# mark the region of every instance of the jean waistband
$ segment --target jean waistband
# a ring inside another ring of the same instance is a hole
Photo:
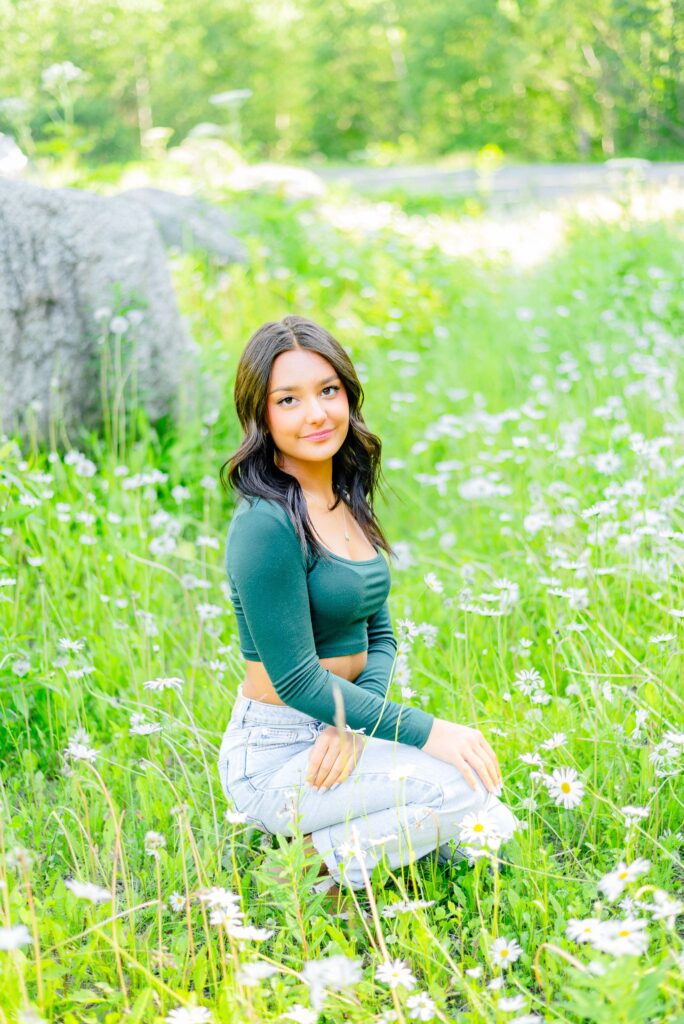
[[[238,689],[230,720],[230,726],[236,728],[253,723],[258,724],[308,725],[319,722],[313,717],[287,705],[280,705],[272,704],[245,697],[240,689]]]

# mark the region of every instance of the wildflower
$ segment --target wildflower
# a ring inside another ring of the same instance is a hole
[[[518,959],[521,954],[522,950],[517,941],[513,939],[497,938],[492,944],[490,951],[495,965],[498,966],[507,967]]]
[[[145,834],[144,845],[145,853],[152,856],[158,857],[158,851],[166,846],[166,839],[163,834],[153,831],[149,831]]]
[[[85,743],[79,742],[72,737],[64,751],[64,755],[67,759],[88,761],[92,763],[96,760],[98,752],[96,749],[92,748]]]
[[[460,831],[459,838],[460,842],[469,843],[476,843],[481,846],[488,836],[494,831],[493,820],[486,810],[483,809],[477,812],[470,812],[460,821],[459,826]]]
[[[468,975],[474,978],[479,978],[482,974],[483,969],[481,965],[476,966],[471,968],[466,969],[465,972]]]
[[[649,638],[649,643],[659,645],[668,643],[677,639],[675,634],[668,633],[664,633],[653,636]]]
[[[296,1022],[296,1024],[317,1024],[319,1017],[318,1011],[305,1008],[301,1003],[295,1003],[288,1012],[283,1013],[279,1016],[286,1019],[290,1019]]]
[[[170,492],[177,504],[184,500],[191,498],[191,491],[186,487],[181,485],[177,485]]]
[[[198,1006],[196,1007],[181,1007],[171,1010],[164,1019],[169,1024],[204,1024],[212,1020],[209,1008]]]
[[[168,902],[171,910],[177,913],[183,911],[186,906],[186,898],[176,891],[174,891],[168,899]]]
[[[505,980],[503,976],[498,976],[493,978],[488,982],[486,986],[488,990],[495,991],[499,990],[505,986]]]
[[[526,1002],[526,997],[522,994],[518,994],[510,997],[502,997],[498,1000],[497,1007],[499,1010],[506,1011],[514,1011],[520,1009],[522,1009]]]
[[[268,963],[259,962],[241,964],[238,971],[237,978],[238,983],[250,987],[255,987],[259,986],[260,982],[278,972],[278,968]]]
[[[638,903],[643,909],[647,909],[652,914],[652,920],[666,920],[668,929],[673,929],[675,924],[675,917],[684,913],[684,902],[677,900],[661,889],[656,889],[653,893],[653,904]]]
[[[580,780],[576,771],[571,768],[556,769],[544,780],[550,795],[555,801],[556,805],[568,808],[574,808],[580,803],[584,792],[584,783]]]
[[[443,593],[443,584],[436,575],[434,572],[428,572],[423,578],[426,585],[429,589],[436,593]]]
[[[540,744],[543,749],[554,749],[566,743],[566,734],[562,732],[555,732],[550,738]]]
[[[201,621],[210,621],[223,614],[224,609],[210,603],[201,603],[196,606],[197,614]]]
[[[641,955],[646,951],[650,938],[646,930],[648,923],[645,919],[628,918],[624,920],[602,922],[602,926],[592,940],[592,944],[595,949],[617,956],[628,955]]]
[[[216,908],[219,907],[223,908],[227,907],[229,908],[239,903],[239,899],[238,895],[231,891],[221,887],[213,887],[199,893],[200,902],[205,903],[210,907]]]
[[[162,727],[160,723],[145,722],[145,715],[140,713],[133,713],[130,720],[131,723],[129,731],[129,735],[147,735],[161,731]]]
[[[7,927],[0,927],[0,950],[13,950],[31,942],[31,937],[27,926],[23,924]]]
[[[636,822],[639,818],[643,819],[649,816],[649,809],[646,807],[627,805],[621,808],[621,811],[625,817],[625,825],[630,826]]]
[[[605,894],[607,899],[612,902],[623,892],[625,885],[647,871],[651,865],[651,861],[638,857],[631,865],[627,866],[624,862],[620,862],[615,870],[604,875],[598,883],[598,888]]]
[[[410,989],[416,984],[416,980],[409,968],[401,959],[396,959],[392,961],[387,961],[379,966],[376,971],[376,975],[380,980],[385,982],[393,989],[401,985],[405,988]]]
[[[538,671],[534,669],[524,669],[517,672],[515,676],[513,685],[525,695],[530,696],[539,688],[543,688],[546,684]]]
[[[566,934],[570,939],[579,943],[584,942],[591,941],[601,928],[602,923],[598,918],[576,919],[574,918],[569,920],[566,929]]]
[[[150,553],[155,556],[172,553],[176,548],[177,544],[176,539],[168,534],[153,538],[148,545]]]
[[[225,912],[214,910],[210,918],[211,923],[225,923],[228,931],[231,936],[248,940],[261,941],[268,939],[274,934],[274,930],[270,929],[260,928],[250,925],[243,925],[234,920],[218,922],[214,920],[215,915],[222,914]]]
[[[342,955],[333,955],[323,959],[307,961],[304,965],[301,974],[302,979],[309,987],[312,1008],[322,1011],[328,990],[335,991],[340,991],[361,981],[362,975],[362,961]]]
[[[247,817],[245,814],[239,813],[228,808],[224,813],[224,817],[226,821],[232,824],[241,824],[247,822]]]
[[[144,689],[152,690],[161,692],[167,689],[173,689],[180,690],[183,684],[183,679],[172,677],[167,678],[162,677],[146,681],[142,684]]]
[[[112,893],[105,888],[89,882],[84,883],[73,879],[64,881],[65,885],[76,897],[86,899],[94,903],[105,902],[111,901],[112,897]]]
[[[423,992],[407,997],[406,1004],[409,1009],[409,1015],[412,1019],[424,1021],[428,1021],[434,1018],[436,1011],[436,1005],[429,995]]]
[[[84,647],[84,640],[70,640],[67,638],[60,638],[58,642],[58,646],[65,650],[78,651],[82,650]]]
[[[198,535],[195,542],[198,547],[207,548],[211,548],[215,550],[219,550],[219,543],[218,539],[210,536]]]

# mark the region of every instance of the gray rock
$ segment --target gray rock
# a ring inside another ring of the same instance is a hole
[[[167,414],[175,419],[182,411],[194,416],[198,401],[197,349],[177,308],[165,252],[152,216],[139,204],[120,197],[107,198],[73,188],[48,189],[25,183],[0,179],[0,430],[25,436],[31,431],[39,441],[50,436],[49,423],[56,424],[50,439],[68,440],[61,429],[99,429],[103,422],[103,392],[108,395],[110,410],[124,399],[128,416],[133,405],[141,405],[152,422]]]
[[[243,245],[235,236],[238,226],[235,218],[213,204],[193,196],[186,196],[160,189],[148,187],[124,190],[119,196],[140,203],[151,213],[166,245],[176,247],[184,251],[200,249],[210,254],[216,262],[225,263],[247,262],[247,254]]]

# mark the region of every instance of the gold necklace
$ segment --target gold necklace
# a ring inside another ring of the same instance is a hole
[[[342,504],[343,512],[344,528],[343,526],[345,540],[349,543],[351,538],[349,533],[347,529],[346,520],[346,513],[345,504],[343,500]],[[317,497],[311,495],[301,487],[303,493],[308,497]],[[333,511],[328,507],[326,501],[326,511]],[[318,507],[321,508],[320,504]]]

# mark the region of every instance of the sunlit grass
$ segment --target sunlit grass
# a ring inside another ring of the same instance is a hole
[[[682,1011],[682,946],[676,897],[681,884],[682,622],[684,618],[681,214],[648,221],[626,210],[615,224],[568,217],[550,259],[531,270],[488,252],[448,257],[438,243],[425,247],[390,221],[380,231],[344,230],[320,203],[244,196],[239,201],[250,253],[249,266],[218,270],[186,255],[173,261],[180,303],[203,352],[206,394],[201,419],[177,432],[126,412],[125,430],[72,438],[68,453],[2,445],[0,720],[0,1006],[5,1019],[79,1021],[219,1020],[412,1020],[623,1021],[673,1018]],[[401,648],[390,695],[484,730],[497,751],[505,778],[504,798],[523,822],[512,873],[490,876],[481,863],[440,868],[428,857],[388,879],[374,872],[368,905],[377,915],[364,929],[325,915],[309,893],[301,841],[274,853],[291,872],[291,892],[276,902],[258,874],[266,840],[227,812],[215,765],[242,669],[222,558],[231,504],[218,485],[218,469],[240,441],[230,394],[237,356],[257,325],[293,312],[311,316],[334,332],[353,357],[366,389],[365,416],[382,440],[386,489],[379,504],[381,519],[397,551],[390,605]],[[572,938],[571,920],[627,921],[609,952]],[[336,956],[326,999],[315,981],[315,962]],[[242,935],[225,921],[266,930]]]

